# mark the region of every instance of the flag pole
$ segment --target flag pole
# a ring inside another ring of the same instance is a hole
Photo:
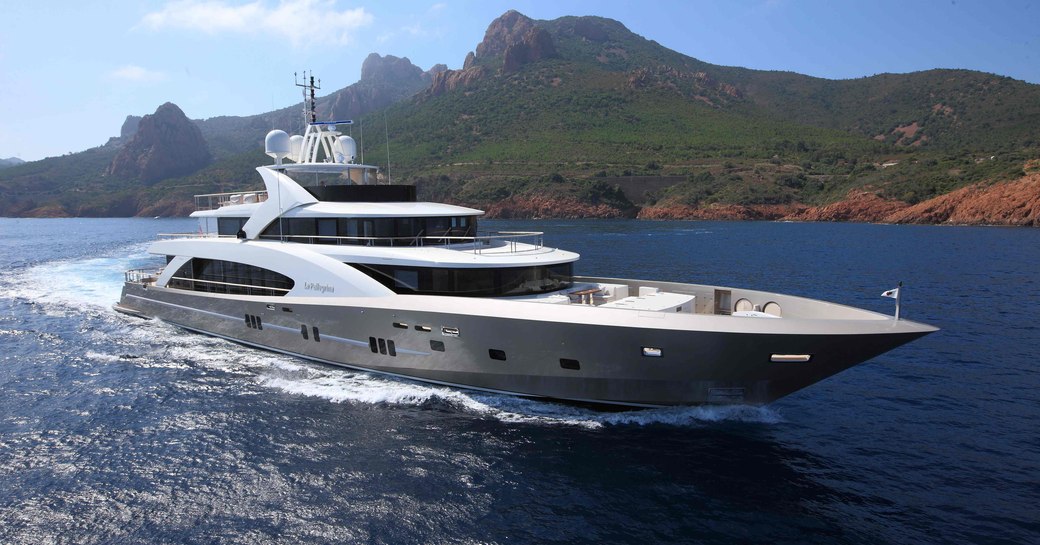
[[[895,301],[896,302],[895,315],[894,319],[897,321],[900,319],[900,306],[903,282],[899,281],[897,287]]]

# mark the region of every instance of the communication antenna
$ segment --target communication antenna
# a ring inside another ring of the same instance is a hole
[[[295,85],[302,88],[304,107],[303,111],[305,119],[312,123],[316,123],[316,107],[315,90],[320,89],[320,79],[315,79],[312,72],[304,70],[302,78],[294,71],[294,77],[296,80]]]
[[[389,142],[387,120],[386,111],[384,108],[384,126],[386,142],[387,156],[387,182],[390,186],[392,182],[391,178],[390,161],[390,151]]]
[[[364,165],[364,153],[363,130],[363,121],[364,117],[361,117],[359,129],[359,136],[360,158],[360,162]]]

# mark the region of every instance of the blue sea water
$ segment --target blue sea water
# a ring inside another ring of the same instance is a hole
[[[161,323],[136,320],[113,312],[125,269],[152,263],[145,249],[157,233],[192,231],[193,222],[181,219],[0,219],[0,543],[386,543],[1040,543],[1040,328],[1040,231],[1023,229],[829,224],[605,221],[484,221],[485,229],[545,230],[547,243],[583,253],[577,273],[709,283],[788,292],[891,313],[893,303],[878,294],[905,281],[904,316],[944,329],[764,408],[687,408],[605,413],[551,403],[469,392],[345,371],[181,331]]]

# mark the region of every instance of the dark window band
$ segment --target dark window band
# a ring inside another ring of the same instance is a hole
[[[507,268],[441,268],[364,264],[350,264],[398,294],[449,295],[478,297],[497,296],[514,296],[546,293],[568,288],[572,285],[572,262],[557,265]]]
[[[288,277],[276,272],[251,265],[227,261],[198,258],[193,258],[179,268],[168,283],[166,287],[204,292],[242,295],[283,296],[294,287],[294,281]]]

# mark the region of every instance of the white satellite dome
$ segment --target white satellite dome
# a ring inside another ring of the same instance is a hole
[[[351,163],[355,160],[357,151],[356,142],[352,137],[343,135],[337,138],[334,145],[334,151],[336,154],[336,162],[343,163]]]
[[[276,160],[280,164],[281,160],[290,155],[290,140],[289,136],[285,131],[279,130],[272,130],[265,136],[265,153]]]
[[[293,135],[289,138],[290,150],[289,159],[298,163],[302,162],[301,154],[304,138],[302,135]]]

